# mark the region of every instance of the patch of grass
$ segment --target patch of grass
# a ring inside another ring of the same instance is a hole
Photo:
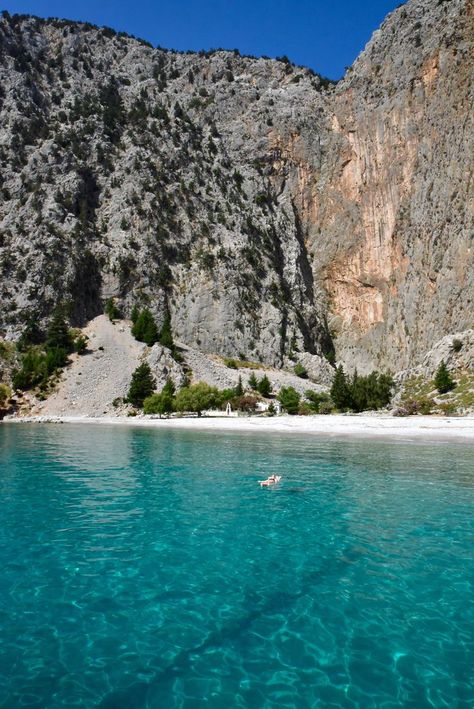
[[[223,362],[229,367],[235,369],[239,369],[244,368],[248,369],[263,370],[268,369],[268,367],[261,363],[241,359],[227,358],[223,358]],[[231,365],[228,364],[230,361]]]
[[[457,381],[457,385],[455,389],[439,398],[441,398],[454,402],[458,408],[467,409],[474,408],[474,374],[463,374]]]
[[[433,380],[428,380],[420,376],[409,379],[403,384],[401,401],[402,403],[425,398],[430,396],[435,399],[434,407],[447,415],[466,410],[474,409],[474,375],[469,372],[454,375],[456,385],[454,389],[443,394],[438,394]]]
[[[402,389],[403,389],[402,399],[411,399],[429,395],[436,389],[433,382],[430,380],[426,380],[422,375],[416,377],[412,377],[404,382]]]

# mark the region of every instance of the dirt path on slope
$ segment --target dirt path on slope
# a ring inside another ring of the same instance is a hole
[[[49,416],[74,415],[100,416],[114,411],[112,403],[115,398],[126,396],[133,371],[138,365],[145,347],[131,336],[129,323],[122,321],[112,323],[105,315],[101,315],[90,322],[83,332],[89,338],[88,352],[81,356],[73,355],[71,365],[65,369],[56,392],[38,408],[38,413]]]

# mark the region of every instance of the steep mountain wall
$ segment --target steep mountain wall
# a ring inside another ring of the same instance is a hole
[[[31,318],[44,322],[57,302],[69,302],[73,322],[82,323],[102,312],[104,298],[115,296],[126,315],[135,303],[148,304],[160,322],[169,310],[176,338],[204,351],[255,359],[279,366],[297,351],[320,355],[336,350],[338,358],[365,371],[377,365],[399,370],[421,359],[425,351],[445,334],[472,326],[473,267],[472,194],[472,60],[473,12],[471,0],[440,1],[414,0],[390,15],[350,71],[335,89],[311,72],[280,61],[242,57],[229,51],[204,55],[166,52],[108,30],[75,23],[4,16],[0,23],[0,328],[14,338]]]
[[[361,365],[390,365],[398,369],[407,366],[447,333],[472,327],[474,315],[474,106],[473,57],[474,17],[472,1],[456,0],[440,2],[422,1],[407,3],[387,19],[336,91],[332,106],[334,132],[341,137],[330,181],[337,195],[333,205],[327,200],[321,227],[323,242],[316,238],[319,249],[329,257],[321,275],[331,299],[340,356],[347,361],[355,360]]]
[[[149,305],[160,321],[169,308],[176,337],[205,350],[254,358],[277,364],[295,347],[317,354],[331,348],[321,300],[313,277],[292,193],[284,180],[272,180],[279,142],[288,142],[302,120],[325,112],[319,77],[277,61],[248,59],[224,51],[208,56],[168,53],[142,45],[136,40],[74,23],[7,18],[1,24],[2,104],[0,141],[2,166],[2,328],[15,329],[29,316],[46,317],[57,300],[70,300],[74,320],[81,322],[101,312],[103,298],[116,295],[125,314],[135,302]],[[317,136],[318,120],[311,118],[311,134]]]

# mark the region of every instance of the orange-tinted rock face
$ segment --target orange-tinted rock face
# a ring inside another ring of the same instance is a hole
[[[347,141],[348,149],[343,151],[341,175],[335,177],[335,188],[341,195],[344,202],[358,206],[358,220],[356,227],[359,238],[358,243],[347,251],[341,259],[329,265],[325,278],[325,286],[330,298],[334,312],[341,316],[344,330],[350,329],[362,335],[368,332],[376,324],[384,322],[384,308],[385,298],[390,296],[389,285],[391,280],[401,267],[406,266],[395,233],[397,215],[403,200],[408,197],[413,176],[416,156],[415,141],[403,141],[402,136],[406,135],[406,123],[405,116],[393,111],[383,123],[377,121],[377,116],[368,114],[364,123],[356,128],[354,119],[349,121],[350,130],[334,116],[334,129]],[[342,107],[351,110],[351,100]]]
[[[321,255],[323,263],[314,263],[327,295],[340,357],[367,369],[379,365],[399,368],[408,365],[447,332],[468,327],[473,318],[473,180],[474,132],[472,102],[472,41],[474,37],[472,1],[456,0],[449,3],[411,2],[391,15],[339,86],[331,106],[332,148],[336,153],[325,179],[324,205],[307,209],[307,218],[313,221],[313,251]]]

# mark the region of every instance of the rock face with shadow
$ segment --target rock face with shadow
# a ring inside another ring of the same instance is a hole
[[[73,324],[83,324],[102,312],[104,300],[113,296],[126,317],[134,304],[150,307],[159,323],[170,313],[174,338],[195,349],[280,366],[300,360],[315,368],[321,357],[334,354],[349,367],[402,369],[422,361],[424,353],[444,336],[472,326],[473,270],[473,110],[472,67],[473,9],[471,0],[412,0],[389,16],[344,78],[336,86],[308,70],[282,61],[243,57],[234,52],[178,53],[154,48],[134,38],[81,23],[4,15],[0,23],[0,272],[0,331],[15,339],[31,317],[44,324],[57,303],[69,304]]]

